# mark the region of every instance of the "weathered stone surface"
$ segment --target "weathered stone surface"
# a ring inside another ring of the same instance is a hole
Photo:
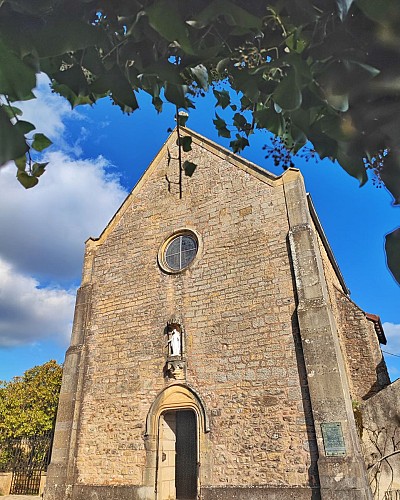
[[[0,496],[5,495],[7,495],[10,490],[12,478],[12,473],[10,472],[0,472]]]
[[[253,487],[216,487],[212,488],[204,487],[202,493],[204,500],[287,500],[318,500],[321,498],[318,490],[313,490],[309,488],[283,488]]]
[[[383,499],[387,490],[400,490],[400,379],[397,379],[394,383],[364,402],[358,407],[359,415],[360,433],[362,437],[363,449],[370,482],[376,499]]]
[[[184,157],[198,164],[195,174],[183,182],[181,199],[177,185],[166,181],[177,181],[177,161],[168,161],[165,147],[98,240],[87,241],[82,286],[78,296],[72,344],[67,354],[53,456],[45,499],[154,499],[157,482],[159,421],[164,412],[186,407],[194,411],[198,422],[199,483],[204,499],[318,498],[321,483],[323,500],[340,498],[330,494],[333,489],[344,492],[342,498],[369,499],[352,411],[349,385],[363,392],[346,346],[346,324],[341,315],[351,306],[344,285],[316,234],[319,230],[311,219],[299,172],[291,170],[279,179],[193,134],[193,150]],[[189,268],[179,273],[165,272],[158,262],[165,240],[182,229],[194,231],[199,241],[199,252]],[[183,325],[184,369],[176,381],[168,375],[165,329],[168,321]],[[326,421],[342,421],[348,456],[340,460],[324,456],[319,423]],[[363,361],[379,358],[379,346],[370,327],[358,337],[369,345],[370,353]],[[166,144],[173,158],[177,155],[174,135]],[[357,319],[353,331],[366,325]]]

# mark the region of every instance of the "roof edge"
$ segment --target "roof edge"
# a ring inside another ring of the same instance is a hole
[[[180,127],[181,131],[191,136],[195,142],[214,154],[219,154],[219,156],[233,165],[242,169],[247,172],[252,174],[258,179],[267,183],[275,183],[290,171],[294,171],[298,172],[298,169],[289,169],[278,176],[250,161],[236,154],[224,147],[194,131],[185,127]],[[124,200],[98,237],[89,237],[85,242],[86,246],[91,243],[95,244],[100,242],[122,216],[129,204],[129,200],[145,181],[157,164],[160,158],[163,154],[170,143],[177,139],[177,128],[176,126],[161,147],[158,152]]]
[[[160,158],[163,154],[169,143],[170,143],[175,139],[176,135],[176,127],[163,144],[156,155],[152,160],[128,194],[120,206],[111,218],[103,230],[98,237],[89,237],[85,242],[85,244],[92,242],[95,244],[101,240],[121,218],[125,211],[128,207],[129,201],[133,195],[135,191],[137,191],[145,181],[157,164]]]
[[[326,236],[321,223],[318,216],[310,194],[307,192],[307,198],[310,214],[313,221],[326,251],[329,259],[332,265],[341,285],[343,288],[343,290],[347,296],[350,296],[350,291],[347,286],[344,279],[334,255],[331,247]]]
[[[378,339],[381,344],[386,345],[387,341],[381,321],[379,316],[371,313],[364,312],[366,318],[374,323],[375,332],[376,332]]]
[[[206,147],[206,149],[213,152],[218,151],[224,159],[237,166],[239,166],[238,163],[246,167],[250,170],[267,178],[272,181],[276,181],[280,179],[285,172],[281,175],[276,175],[260,166],[234,153],[230,150],[192,130],[183,126],[179,129],[188,134],[197,141],[197,142]]]

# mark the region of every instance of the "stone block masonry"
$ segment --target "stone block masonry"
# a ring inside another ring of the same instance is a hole
[[[188,130],[183,132],[192,135],[193,149],[183,158],[198,164],[193,177],[183,179],[181,199],[179,195],[177,160],[176,138],[173,134],[100,238],[87,243],[82,285],[78,296],[72,344],[68,351],[53,453],[45,499],[146,499],[171,500],[185,490],[185,480],[172,459],[175,446],[178,461],[182,444],[192,442],[196,495],[206,500],[245,499],[371,499],[355,429],[348,386],[357,384],[342,337],[337,333],[341,310],[333,301],[317,236],[318,228],[313,227],[300,174],[293,170],[279,178],[233,155]],[[192,263],[180,272],[167,271],[161,260],[165,245],[173,235],[190,233],[198,240],[198,251]],[[324,421],[341,422],[346,444],[346,457],[326,457],[320,426]],[[166,325],[174,323],[182,328],[182,355],[175,366],[168,356]],[[175,424],[177,412],[195,412],[196,435],[183,438],[185,424]],[[333,271],[336,288],[345,296],[345,291]]]

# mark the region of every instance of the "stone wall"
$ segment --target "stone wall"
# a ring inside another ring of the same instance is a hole
[[[400,491],[400,378],[398,380],[363,403],[359,409],[363,449],[371,485],[376,499],[380,500],[384,498],[387,491]],[[394,495],[386,498],[398,498]]]
[[[155,472],[159,458],[157,431],[162,411],[171,411],[185,400],[198,417],[198,469],[202,495],[209,500],[232,498],[251,500],[284,498],[371,499],[352,410],[348,380],[353,376],[346,349],[340,345],[341,326],[337,289],[345,296],[345,288],[310,217],[303,182],[298,171],[291,170],[278,178],[193,134],[193,149],[183,157],[199,165],[191,179],[184,176],[180,187],[175,135],[171,137],[98,240],[87,241],[82,285],[78,294],[71,348],[67,352],[53,454],[45,500],[82,499],[93,495],[100,500],[117,498],[154,499],[158,488]],[[165,272],[158,262],[160,252],[168,238],[184,229],[196,233],[200,250],[192,264],[180,273]],[[167,353],[165,327],[171,322],[182,324],[186,367],[183,382],[166,377]],[[321,431],[325,423],[339,424],[346,446],[345,456],[328,456]]]
[[[342,348],[345,354],[346,362],[348,368],[352,391],[352,399],[359,402],[365,400],[377,393],[389,384],[390,380],[373,322],[367,319],[363,311],[340,291],[335,290],[335,296],[339,319],[339,330],[342,342]]]
[[[0,472],[0,496],[3,495],[8,495],[10,490],[12,478],[12,472]]]
[[[182,200],[178,196],[176,186],[172,185],[169,193],[166,178],[176,181],[178,165],[164,156],[133,197],[119,220],[102,236],[95,251],[92,279],[93,288],[89,334],[86,340],[88,363],[85,375],[84,398],[81,411],[77,463],[79,484],[141,485],[146,457],[143,436],[146,416],[153,401],[164,387],[165,341],[163,331],[168,319],[177,318],[186,330],[187,382],[203,399],[211,421],[209,439],[209,463],[204,465],[203,484],[222,485],[308,485],[315,443],[299,344],[291,266],[287,245],[288,224],[282,184],[266,177],[262,180],[194,143],[193,150],[187,158],[199,164],[192,179],[184,178]],[[200,252],[192,266],[177,275],[163,273],[157,262],[157,251],[168,236],[182,228],[192,229],[199,235]],[[170,144],[171,155],[176,157],[176,149]]]
[[[348,377],[352,400],[356,402],[367,399],[378,392],[389,384],[390,380],[373,322],[367,319],[365,313],[350,299],[348,291],[343,282],[339,279],[338,272],[335,268],[336,263],[329,255],[316,226],[314,225],[320,251],[332,309],[337,325],[340,343]]]

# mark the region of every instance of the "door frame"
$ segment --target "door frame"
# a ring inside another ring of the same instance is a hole
[[[146,463],[145,480],[146,486],[153,489],[155,498],[159,500],[158,484],[159,472],[159,445],[160,417],[169,411],[173,412],[181,410],[192,410],[195,414],[196,419],[197,441],[197,462],[198,466],[197,477],[197,496],[199,499],[201,484],[202,469],[201,463],[207,453],[208,443],[206,436],[210,430],[209,423],[209,419],[202,400],[192,388],[184,384],[177,383],[169,386],[159,393],[151,406],[147,416],[146,423],[145,443],[146,451]]]
[[[194,414],[195,418],[196,426],[196,492],[197,490],[196,498],[200,498],[200,480],[199,476],[200,452],[199,445],[200,437],[198,415],[192,408],[184,407],[182,408],[175,408],[172,410],[167,409],[160,414],[158,418],[159,422],[158,423],[157,451],[156,464],[156,482],[155,486],[156,498],[158,500],[162,500],[160,484],[161,482],[160,476],[161,472],[161,460],[160,460],[162,453],[161,449],[162,429],[162,420],[165,414],[172,413],[176,414],[181,411],[190,411]],[[175,481],[176,479],[176,467],[175,469]],[[177,433],[175,429],[175,437]],[[175,448],[176,446],[176,439],[175,441]]]

